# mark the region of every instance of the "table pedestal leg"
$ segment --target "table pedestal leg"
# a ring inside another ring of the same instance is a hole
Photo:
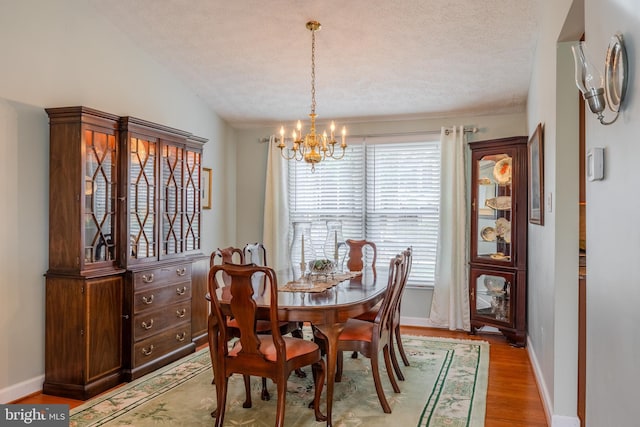
[[[335,323],[337,324],[323,325],[314,325],[326,338],[327,347],[326,350],[327,354],[326,379],[327,420],[327,426],[332,426],[332,405],[336,370],[338,346],[338,338],[344,328],[344,323]]]

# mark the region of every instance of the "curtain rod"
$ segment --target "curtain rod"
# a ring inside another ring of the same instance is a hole
[[[369,134],[362,134],[348,135],[349,138],[388,137],[405,136],[416,135],[433,134],[437,134],[441,132],[441,130],[429,130],[425,131],[403,132],[391,133]],[[480,130],[476,127],[466,128],[464,128],[464,133],[476,133]],[[264,137],[258,140],[261,143],[268,143],[271,137]],[[445,129],[445,134],[448,135],[453,131],[449,129]],[[272,135],[277,140],[278,138],[274,135]]]

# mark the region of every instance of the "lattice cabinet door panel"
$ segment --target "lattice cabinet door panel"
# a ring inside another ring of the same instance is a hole
[[[84,130],[85,155],[84,228],[84,261],[86,265],[105,262],[112,263],[115,259],[115,226],[116,220],[115,205],[116,183],[116,135],[105,133],[89,128]]]
[[[122,196],[120,200],[122,204],[120,212],[121,224],[121,245],[120,264],[125,267],[131,264],[157,261],[159,253],[158,236],[158,166],[159,138],[141,131],[133,125],[124,127],[121,122],[121,162],[120,187]]]
[[[183,227],[184,245],[185,251],[189,252],[196,251],[201,249],[201,221],[202,207],[201,188],[202,152],[187,147],[186,153],[185,172],[185,182],[184,186],[185,190],[185,203]]]
[[[183,224],[185,221],[184,208],[185,210],[185,189],[184,185],[186,181],[185,174],[186,170],[185,165],[185,151],[184,147],[169,144],[165,144],[162,148],[161,168],[162,190],[162,216],[161,220],[162,228],[162,256],[168,256],[178,254],[184,252],[184,233]]]

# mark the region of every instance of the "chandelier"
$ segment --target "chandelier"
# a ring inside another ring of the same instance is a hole
[[[313,172],[315,170],[315,164],[328,158],[339,159],[344,157],[346,146],[346,128],[342,127],[342,134],[340,146],[341,150],[340,154],[335,153],[335,147],[337,143],[335,136],[335,123],[331,121],[329,136],[325,130],[320,136],[316,131],[316,116],[315,81],[315,33],[321,29],[321,24],[316,21],[310,21],[306,23],[306,28],[310,30],[312,34],[311,67],[311,99],[310,128],[309,132],[303,136],[303,130],[301,120],[297,121],[296,129],[293,130],[291,136],[292,145],[290,147],[286,145],[285,130],[284,126],[281,126],[278,148],[280,148],[281,154],[285,159],[290,160],[304,161],[311,164]]]

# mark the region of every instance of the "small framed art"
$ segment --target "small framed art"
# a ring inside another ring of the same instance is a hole
[[[544,225],[544,158],[543,129],[542,124],[538,124],[533,134],[528,142],[528,160],[529,176],[528,183],[529,205],[529,222],[535,224]]]
[[[211,209],[212,205],[212,172],[211,168],[206,168],[202,167],[202,188],[201,186],[202,199],[201,200],[203,209]]]

